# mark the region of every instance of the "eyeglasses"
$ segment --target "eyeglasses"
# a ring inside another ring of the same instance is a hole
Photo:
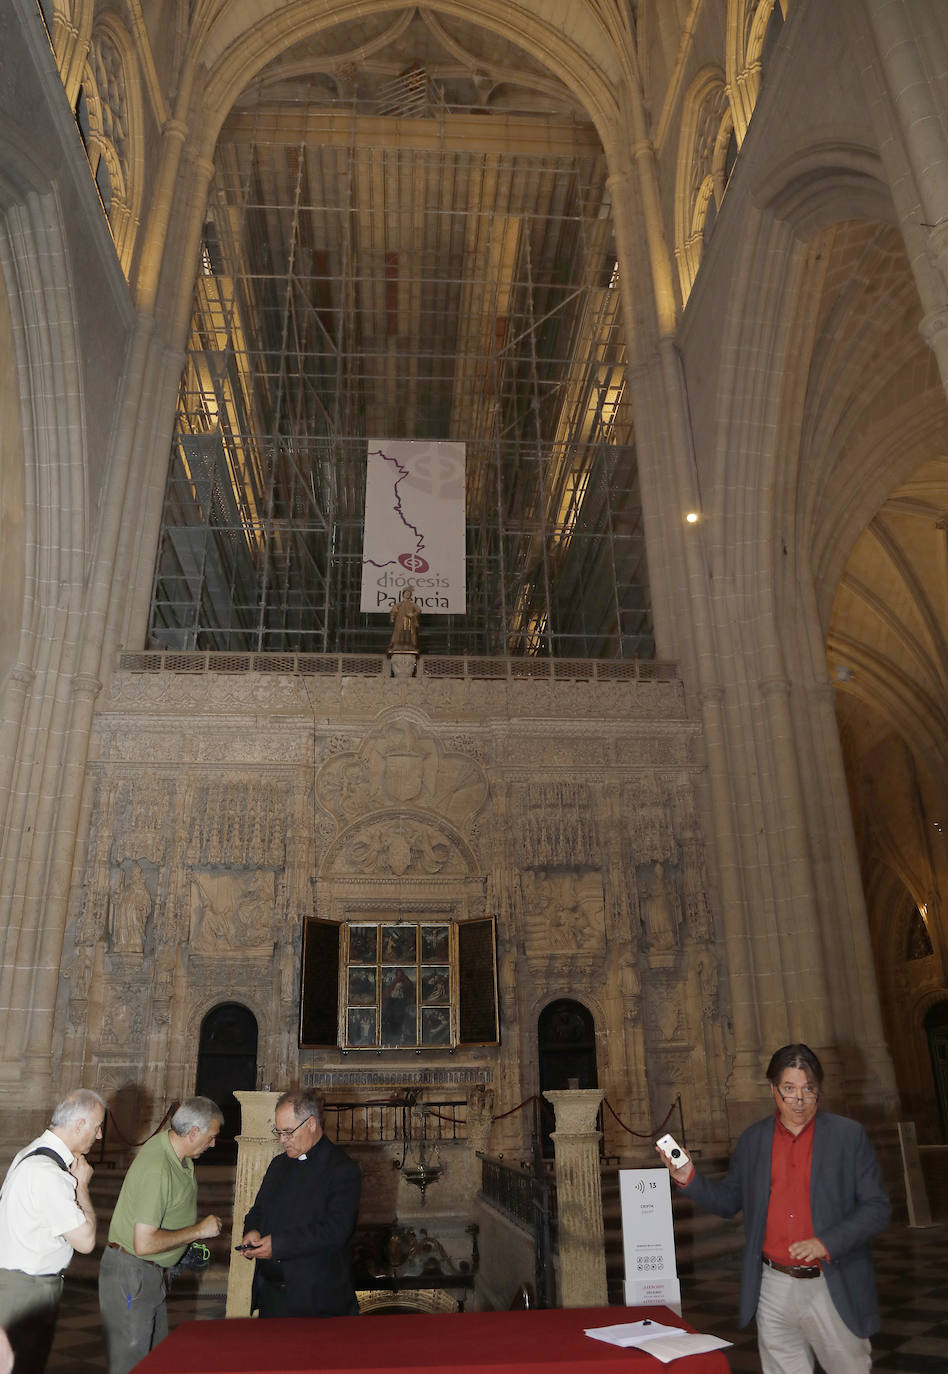
[[[813,1100],[819,1097],[819,1088],[813,1087],[808,1085],[800,1089],[790,1089],[778,1088],[777,1090],[780,1096],[784,1101],[803,1100]]]
[[[286,1129],[279,1129],[274,1126],[271,1130],[274,1137],[285,1141],[288,1140],[311,1118],[312,1113],[292,1128]]]

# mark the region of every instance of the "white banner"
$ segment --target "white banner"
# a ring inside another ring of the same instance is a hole
[[[619,1170],[625,1277],[625,1302],[627,1306],[666,1305],[680,1315],[680,1287],[677,1275],[671,1201],[670,1178],[667,1169],[661,1168]]]
[[[368,439],[361,611],[386,613],[409,585],[423,614],[465,613],[465,444],[457,442],[400,441]]]

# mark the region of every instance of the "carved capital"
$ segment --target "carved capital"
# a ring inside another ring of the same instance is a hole
[[[94,700],[102,688],[102,683],[92,675],[82,674],[77,674],[72,677],[71,688],[73,696],[77,698],[86,697]]]
[[[923,318],[919,325],[919,331],[928,345],[934,349],[939,338],[948,327],[948,305],[930,313]]]

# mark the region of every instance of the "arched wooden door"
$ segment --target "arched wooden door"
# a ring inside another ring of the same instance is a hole
[[[256,1089],[258,1029],[256,1018],[247,1008],[237,1003],[226,1003],[213,1008],[202,1020],[197,1060],[196,1093],[212,1098],[222,1109],[224,1119],[215,1150],[206,1152],[201,1158],[209,1163],[231,1161],[236,1155],[235,1139],[240,1127],[240,1110],[235,1091]]]
[[[538,1053],[540,1092],[576,1087],[586,1089],[598,1087],[594,1018],[588,1008],[573,999],[559,999],[545,1006],[538,1019]],[[549,1103],[541,1107],[541,1140],[544,1157],[553,1156],[553,1146],[550,1135],[554,1125]]]

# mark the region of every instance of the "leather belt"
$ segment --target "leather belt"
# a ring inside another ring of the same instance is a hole
[[[118,1251],[138,1262],[149,1266],[158,1269],[161,1273],[165,1272],[164,1267],[159,1264],[146,1258],[134,1254],[115,1242],[109,1241],[106,1247]]]
[[[819,1277],[822,1273],[821,1266],[785,1265],[775,1261],[766,1255],[762,1255],[762,1263],[777,1271],[798,1279],[810,1279]]]

